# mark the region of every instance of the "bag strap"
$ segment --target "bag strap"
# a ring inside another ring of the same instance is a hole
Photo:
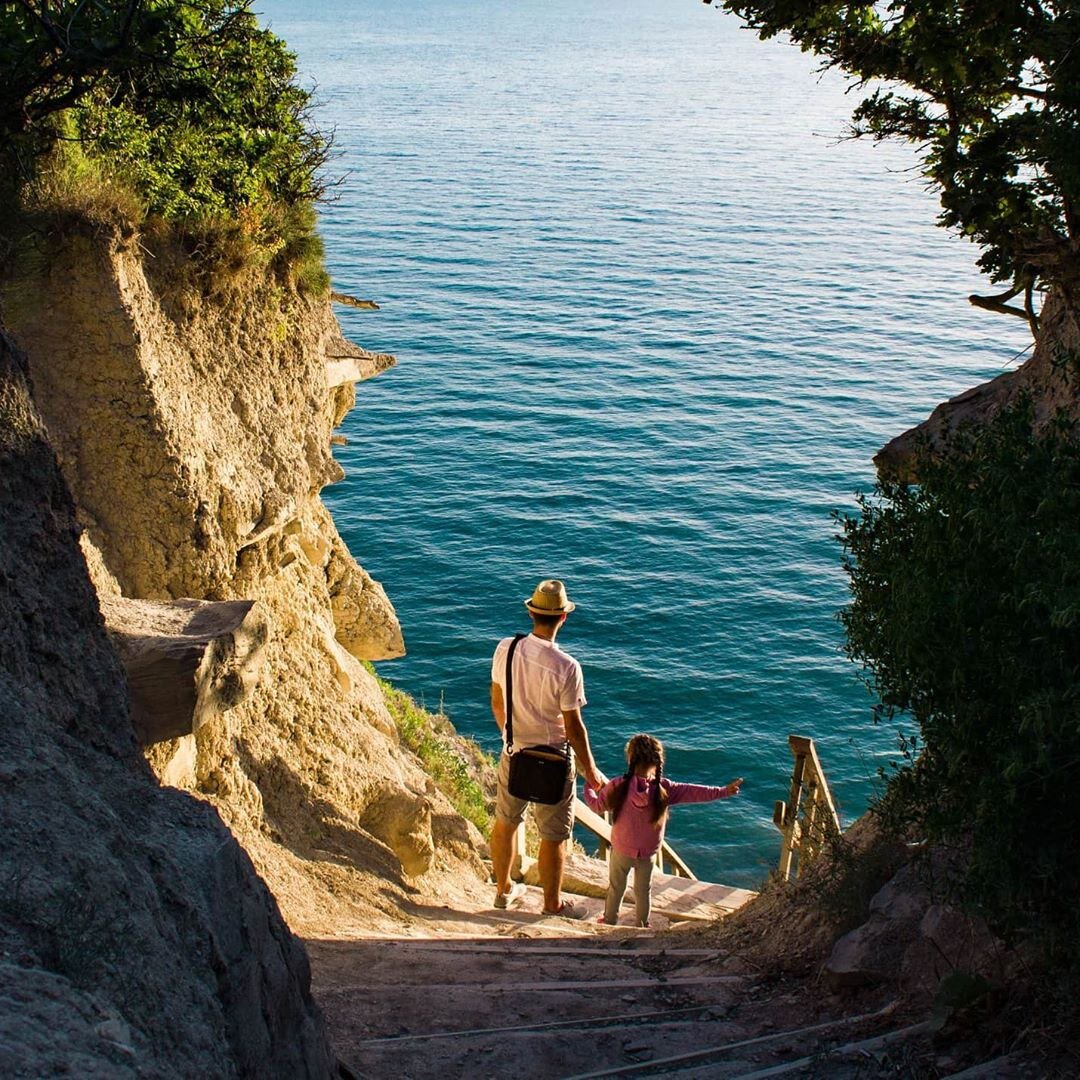
[[[512,718],[513,692],[512,665],[513,656],[518,644],[526,635],[522,633],[516,633],[508,648],[506,666],[506,717],[505,721],[506,739],[506,747],[508,755],[513,753],[512,747],[513,741]]]

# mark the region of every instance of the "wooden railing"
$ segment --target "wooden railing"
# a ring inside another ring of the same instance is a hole
[[[598,856],[606,861],[611,839],[611,825],[607,818],[593,811],[580,798],[575,798],[574,810],[576,822],[596,835],[600,841]],[[696,876],[665,839],[655,858],[656,865],[661,872],[665,872],[665,865],[669,866],[667,872],[677,876],[697,880]]]
[[[611,825],[605,816],[596,813],[579,798],[575,797],[574,805],[575,821],[595,835],[599,841],[598,857],[606,862],[611,842]],[[667,872],[675,876],[698,880],[687,864],[665,839],[654,860],[658,869],[662,872]],[[518,830],[514,871],[515,876],[521,875],[534,860],[525,855],[525,827],[523,821]]]
[[[790,880],[794,871],[796,880],[829,841],[840,834],[840,823],[833,799],[812,739],[792,734],[787,741],[795,759],[788,803],[777,801],[774,807],[773,821],[782,834],[779,874],[783,880]]]

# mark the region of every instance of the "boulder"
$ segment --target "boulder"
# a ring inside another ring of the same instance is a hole
[[[379,660],[396,658],[405,655],[405,646],[397,616],[382,586],[352,559],[340,538],[334,537],[329,551],[326,572],[336,636],[339,642],[355,657],[362,660]]]
[[[210,602],[184,598],[170,603],[105,597],[100,603],[107,627],[126,669],[132,702],[132,721],[141,747],[194,734],[201,726],[247,697],[257,678],[269,630],[265,619],[250,600]]]
[[[311,995],[308,959],[243,850],[208,803],[157,785],[136,749],[123,667],[105,629],[80,546],[74,507],[29,396],[24,360],[0,333],[0,718],[0,1076],[253,1077],[330,1080],[336,1064]]]
[[[911,992],[933,994],[946,976],[959,972],[988,976],[998,970],[1004,949],[981,920],[974,919],[932,898],[917,865],[907,864],[871,899],[869,917],[862,925],[837,939],[821,973],[836,988],[889,983],[900,985]]]
[[[383,782],[377,792],[372,793],[361,819],[362,826],[392,849],[406,875],[420,876],[432,867],[435,849],[432,833],[432,805],[425,795]]]
[[[896,977],[907,949],[917,940],[919,924],[929,902],[927,894],[913,867],[909,866],[903,868],[875,894],[870,903],[870,914],[866,922],[838,939],[822,969],[823,976],[835,987],[848,987],[878,984]]]

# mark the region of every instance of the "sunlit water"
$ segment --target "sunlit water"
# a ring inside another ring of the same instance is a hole
[[[675,810],[668,834],[700,876],[735,884],[757,883],[778,855],[771,805],[786,794],[791,731],[814,736],[847,822],[864,809],[895,735],[871,724],[871,699],[842,653],[835,615],[847,596],[830,512],[873,483],[871,456],[890,437],[921,419],[936,402],[1000,371],[1027,343],[1017,323],[970,309],[965,295],[980,288],[972,248],[935,229],[936,202],[915,176],[908,150],[838,140],[853,102],[836,77],[817,78],[812,60],[780,42],[764,43],[697,0],[601,0],[514,4],[485,0],[272,0],[260,8],[298,53],[305,80],[317,84],[320,124],[335,128],[340,182],[321,220],[336,287],[380,302],[380,313],[339,313],[354,341],[399,356],[399,368],[361,387],[339,457],[348,477],[323,494],[355,556],[390,592],[403,626],[410,655],[379,670],[492,749],[497,741],[487,704],[490,654],[496,638],[526,625],[522,600],[540,577],[562,576],[579,606],[559,641],[585,665],[588,727],[602,768],[616,772],[626,737],[642,729],[665,740],[673,779],[720,782],[747,777],[739,800]]]

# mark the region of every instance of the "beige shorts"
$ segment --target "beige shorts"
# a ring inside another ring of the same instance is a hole
[[[575,771],[571,769],[567,782],[564,797],[559,803],[551,805],[529,802],[512,796],[508,791],[509,759],[504,749],[500,759],[495,817],[516,827],[523,820],[526,809],[532,807],[534,821],[541,838],[558,844],[570,838],[574,822]]]

